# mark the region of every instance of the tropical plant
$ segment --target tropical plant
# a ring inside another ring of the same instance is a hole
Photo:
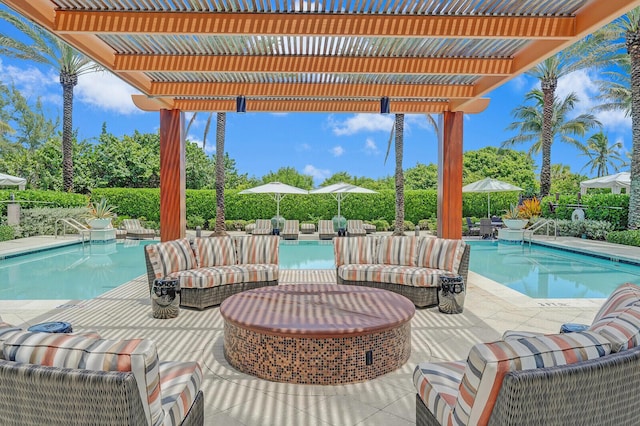
[[[74,170],[73,161],[73,125],[72,121],[73,109],[73,92],[80,75],[101,70],[100,66],[61,40],[45,30],[5,10],[0,10],[0,18],[12,25],[29,38],[30,42],[24,42],[15,37],[11,37],[4,34],[0,35],[0,55],[33,61],[50,66],[58,71],[60,83],[63,90],[63,129],[62,133],[63,175],[63,182],[64,190],[70,193],[73,189]]]
[[[563,99],[556,98],[550,103],[551,111],[547,112],[547,94],[541,90],[533,89],[525,95],[525,100],[534,102],[530,105],[525,105],[515,108],[511,114],[518,120],[508,125],[507,130],[518,130],[518,134],[512,138],[502,143],[502,147],[510,147],[522,143],[531,143],[529,155],[542,152],[542,165],[540,177],[540,195],[544,196],[549,194],[551,182],[551,169],[550,165],[551,147],[552,142],[556,140],[573,146],[582,152],[586,152],[582,142],[573,136],[583,137],[587,131],[602,124],[591,114],[581,114],[576,117],[569,119],[569,115],[579,101],[574,92]],[[546,114],[550,114],[550,129],[546,128]]]
[[[586,147],[587,151],[581,155],[586,155],[591,159],[584,165],[583,169],[590,167],[590,173],[596,172],[597,177],[605,176],[610,174],[609,167],[614,171],[618,172],[620,168],[626,165],[620,151],[624,147],[621,141],[610,144],[607,136],[601,131],[592,135],[587,141]],[[617,163],[621,163],[619,166]]]
[[[90,202],[88,207],[87,218],[94,219],[103,219],[114,218],[115,214],[114,210],[116,207],[109,204],[106,198],[102,197],[99,202]]]
[[[522,204],[519,208],[519,217],[525,219],[535,219],[541,215],[541,207],[540,200],[536,197],[523,200]]]
[[[503,219],[519,219],[520,217],[520,208],[517,204],[511,203],[510,202],[510,206],[508,209],[504,210],[504,214],[502,216]]]

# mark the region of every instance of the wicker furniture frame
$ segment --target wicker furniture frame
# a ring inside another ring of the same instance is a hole
[[[338,284],[366,286],[388,290],[403,295],[412,301],[417,308],[424,308],[434,306],[438,304],[437,286],[431,287],[417,287],[413,286],[389,283],[366,281],[356,281],[344,280],[338,275],[336,269],[337,282]],[[465,283],[467,283],[469,264],[470,246],[466,244],[458,271],[455,272],[463,277]]]
[[[640,416],[640,406],[637,402],[637,394],[640,387],[640,346],[629,350],[612,354],[596,359],[568,365],[510,372],[505,376],[488,425],[522,426],[545,425],[636,425]],[[416,426],[440,425],[416,393]]]
[[[243,282],[205,288],[180,288],[180,306],[194,308],[202,310],[208,307],[219,305],[227,298],[237,293],[248,290],[261,287],[278,285],[278,280],[266,281],[243,283]],[[156,278],[150,260],[145,250],[145,260],[146,262],[149,291],[151,293],[153,283]]]
[[[3,396],[0,400],[0,417],[2,424],[39,425],[142,425],[148,424],[133,372],[99,371],[53,367],[0,360],[0,392]],[[184,426],[204,425],[204,409],[203,394],[200,390],[182,424]]]

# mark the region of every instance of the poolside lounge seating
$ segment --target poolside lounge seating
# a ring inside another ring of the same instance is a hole
[[[491,218],[482,218],[480,220],[479,235],[484,239],[493,239],[495,230],[491,222]]]
[[[332,220],[319,220],[318,225],[318,229],[319,239],[322,240],[333,239],[335,235],[333,224]]]
[[[155,230],[147,228],[144,228],[138,219],[123,219],[122,226],[127,232],[126,236],[129,238],[140,239],[151,238],[155,238]]]
[[[300,225],[300,232],[303,234],[312,234],[315,232],[316,228],[314,224],[312,223],[303,223],[301,224]]]
[[[270,285],[277,285],[279,277],[278,256],[279,237],[270,235],[232,237],[226,236],[203,238],[195,238],[191,244],[187,238],[144,246],[149,290],[151,291],[154,280],[162,278],[178,278],[180,285],[180,306],[202,309],[220,304],[228,297],[242,291]]]
[[[255,225],[255,226],[252,232],[253,235],[271,235],[273,231],[272,225],[270,220],[268,219],[257,219]]]
[[[256,226],[255,223],[249,223],[251,224],[247,224],[244,229],[247,235],[248,234],[252,234]]]
[[[340,238],[334,239],[334,251],[338,284],[359,285],[386,289],[400,294],[408,298],[418,307],[429,307],[437,304],[437,291],[440,275],[447,273],[459,274],[467,282],[470,247],[462,241],[437,238],[429,236],[377,236]]]
[[[637,396],[640,389],[640,287],[633,284],[625,284],[617,288],[605,302],[587,331],[548,335],[532,332],[509,331],[497,342],[478,344],[472,348],[466,361],[421,363],[415,368],[413,379],[416,390],[416,422],[417,426],[447,424],[465,425],[478,424],[520,425],[573,424],[603,425],[618,424],[637,424],[640,412]]]
[[[367,223],[364,223],[363,226],[364,230],[365,228],[366,234],[368,234],[375,233],[377,229],[375,225]]]
[[[285,222],[282,230],[279,235],[284,239],[289,240],[297,240],[299,235],[299,220],[285,220]]]
[[[127,235],[127,231],[124,229],[115,229],[116,240],[117,239],[125,239]]]
[[[348,236],[362,236],[366,235],[366,231],[363,225],[363,221],[361,220],[355,220],[351,219],[353,220],[347,220],[347,226],[346,230]]]
[[[466,221],[468,229],[469,235],[470,236],[477,236],[481,235],[479,233],[480,229],[479,227],[474,225],[470,217],[466,217]]]
[[[61,424],[74,425],[108,424],[113,425],[204,425],[203,394],[201,390],[202,370],[197,362],[159,362],[155,343],[145,339],[121,340],[104,340],[96,332],[87,333],[55,334],[24,331],[5,323],[0,323],[0,340],[3,350],[0,359],[0,417],[2,424],[29,425]]]

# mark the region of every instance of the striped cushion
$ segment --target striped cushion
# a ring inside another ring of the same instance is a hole
[[[438,238],[431,238],[425,237],[420,239],[418,245],[417,266],[420,266],[453,272],[457,272],[465,249],[465,243],[461,240],[454,240]]]
[[[458,394],[458,390],[464,374],[466,366],[465,362],[460,361],[456,362],[426,363],[417,364],[413,374],[413,382],[418,394],[434,416],[442,425],[446,424],[451,415]]]
[[[640,287],[634,284],[627,283],[620,286],[614,290],[604,303],[603,305],[595,316],[593,322],[594,323],[607,316],[612,312],[634,304],[640,304]]]
[[[223,285],[245,282],[253,282],[274,281],[278,279],[279,273],[279,267],[275,264],[246,264],[242,265],[235,265],[193,269],[194,270],[176,272],[167,276],[170,278],[179,278],[180,288],[208,288]]]
[[[267,219],[260,219],[256,220],[255,226],[252,232],[253,235],[270,235],[272,232],[272,228],[271,221]]]
[[[506,330],[502,336],[502,340],[516,340],[524,338],[537,337],[544,336],[545,333],[526,331],[516,330]]]
[[[152,266],[156,278],[163,278],[174,272],[191,269],[196,266],[196,261],[194,253],[187,238],[183,239],[148,245],[145,248]]]
[[[414,236],[383,236],[385,237],[380,237],[377,248],[376,264],[377,263],[389,265],[412,266],[417,266],[417,246],[418,238]]]
[[[196,261],[196,267],[207,267],[225,265],[232,265],[236,264],[235,244],[232,238],[228,236],[219,236],[221,237],[195,238],[192,244],[194,250]]]
[[[611,353],[611,344],[603,337],[596,333],[586,332],[574,332],[576,333],[558,334],[476,345],[470,350],[464,375],[460,385],[455,407],[448,421],[464,424],[487,424],[492,411],[504,377],[508,372],[570,364],[591,359],[596,359]]]
[[[132,372],[136,380],[142,401],[149,404],[143,404],[149,425],[161,425],[164,415],[162,411],[158,356],[155,344],[151,341],[138,339],[117,341],[91,338],[70,334],[57,334],[30,332],[23,332],[14,335],[4,342],[4,355],[7,360],[49,366],[85,369],[99,371],[111,371]]]
[[[630,349],[637,346],[640,342],[640,306],[631,305],[621,310],[615,310],[592,324],[589,330],[597,333],[603,336],[612,343],[612,351],[615,352]]]
[[[299,233],[299,229],[300,229],[298,220],[285,220],[285,221],[281,234],[287,234],[285,235],[295,234]]]
[[[334,251],[336,266],[355,264],[370,264],[374,263],[375,254],[377,239],[370,237],[344,237],[342,238],[336,238],[334,242]]]
[[[195,362],[162,362],[159,366],[160,382],[162,393],[162,408],[165,413],[163,426],[176,425],[181,424],[189,410],[201,386],[203,376],[200,366]]]
[[[398,284],[419,287],[437,287],[438,283],[438,277],[447,271],[426,268],[416,267],[373,264],[348,264],[339,266],[337,270],[338,276],[347,281],[372,282],[376,282]]]
[[[4,322],[0,322],[0,348],[3,346],[3,342],[15,334],[22,331],[22,329],[9,324]],[[2,351],[0,351],[0,359],[4,359],[4,355]]]
[[[251,236],[241,237],[236,240],[237,244],[238,264],[278,264],[278,257],[279,237],[277,236],[263,235],[265,236]]]

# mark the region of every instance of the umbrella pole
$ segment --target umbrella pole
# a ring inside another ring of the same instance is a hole
[[[491,217],[490,212],[490,192],[486,193],[488,194],[488,218],[490,218]]]

